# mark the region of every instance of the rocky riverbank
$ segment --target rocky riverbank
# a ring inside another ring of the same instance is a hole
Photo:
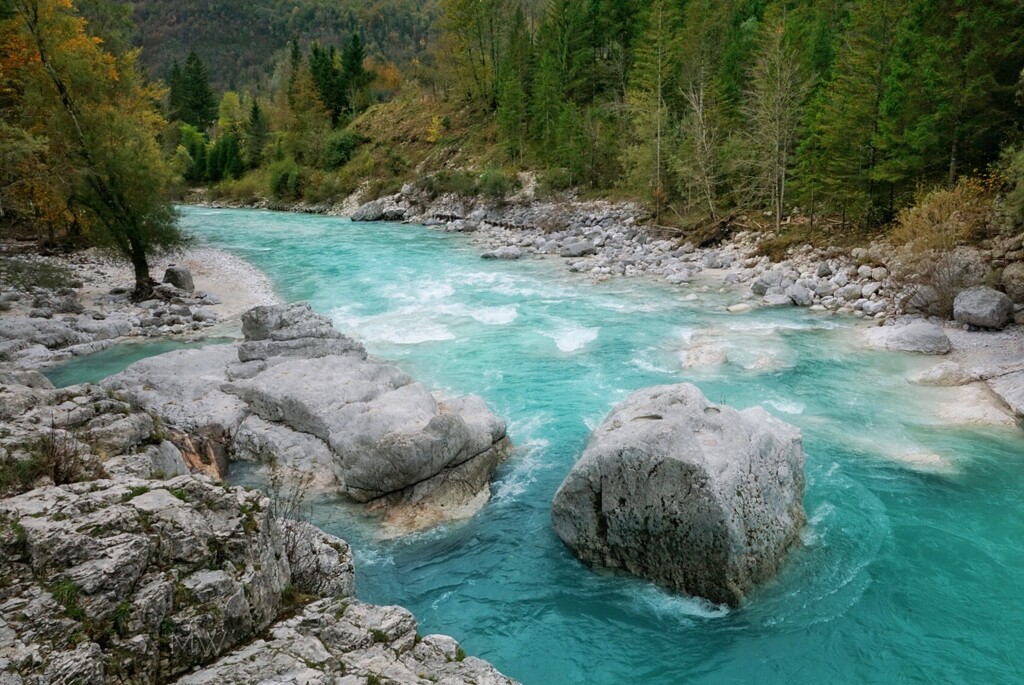
[[[289,505],[278,498],[221,483],[229,454],[266,460],[272,451],[286,466],[319,468],[329,473],[330,486],[360,494],[397,526],[427,525],[471,514],[487,500],[489,477],[507,450],[503,424],[473,398],[439,401],[393,366],[366,357],[361,345],[335,332],[329,322],[303,308],[264,307],[264,316],[242,319],[243,308],[276,300],[266,279],[243,261],[205,248],[178,257],[154,300],[136,305],[128,301],[129,272],[88,253],[65,260],[19,256],[15,262],[5,257],[0,335],[0,682],[6,685],[65,683],[291,683],[512,684],[489,664],[468,656],[449,636],[419,636],[414,616],[402,608],[367,605],[355,599],[352,555],[346,543],[306,523],[287,520]],[[166,375],[57,389],[37,369],[134,338],[195,338],[241,330],[246,342],[199,351],[190,366],[171,355]],[[323,383],[316,406],[294,406],[297,396],[265,374],[292,374]],[[404,457],[381,472],[358,458],[376,455],[386,433]],[[241,421],[216,426],[216,418],[230,415]],[[167,388],[183,393],[149,401]],[[349,376],[324,375],[326,365]],[[353,397],[330,394],[345,387]]]
[[[241,313],[253,307],[279,302],[267,277],[243,260],[222,251],[209,248],[196,248],[175,256],[152,261],[151,271],[164,277],[151,300],[135,303],[129,299],[133,281],[131,270],[92,249],[60,258],[17,253],[0,257],[0,362],[19,369],[36,369],[106,349],[130,339],[176,338],[185,341],[239,334]]]

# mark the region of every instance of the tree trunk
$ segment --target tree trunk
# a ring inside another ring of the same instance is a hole
[[[135,288],[132,295],[132,299],[136,301],[141,301],[152,298],[153,293],[153,288],[155,282],[150,275],[149,266],[145,251],[141,244],[136,239],[130,238],[130,246],[131,260],[135,276]]]

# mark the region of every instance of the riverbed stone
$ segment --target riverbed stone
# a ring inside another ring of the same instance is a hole
[[[597,250],[596,246],[590,241],[584,240],[582,241],[577,241],[564,244],[560,250],[560,256],[564,258],[576,258],[596,254]]]
[[[623,571],[714,602],[736,605],[758,584],[773,578],[806,521],[803,505],[804,463],[800,432],[757,407],[741,411],[711,403],[693,385],[675,385],[639,390],[617,407],[594,432],[586,450],[555,495],[552,512],[554,531],[584,563],[595,567]]]
[[[163,281],[163,283],[171,285],[183,291],[190,293],[195,292],[195,287],[193,277],[190,271],[186,267],[174,265],[166,269]]]
[[[1015,303],[1024,304],[1024,262],[1014,262],[1004,267],[1001,278],[1003,287],[1008,295]]]
[[[1013,321],[1014,308],[1012,299],[1005,294],[988,287],[975,287],[963,291],[958,294],[954,303],[954,317],[957,322],[975,327],[996,330],[1001,330]]]
[[[906,324],[878,327],[866,330],[866,338],[870,346],[884,349],[932,355],[943,355],[949,353],[952,348],[948,337],[940,326],[924,320],[918,319]]]

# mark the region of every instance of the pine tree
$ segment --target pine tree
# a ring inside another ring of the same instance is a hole
[[[319,98],[330,114],[332,126],[336,126],[342,113],[349,109],[349,98],[348,77],[340,65],[335,48],[323,48],[315,41],[311,47],[309,58],[309,67]]]
[[[845,219],[877,221],[892,209],[888,185],[877,183],[876,174],[883,161],[879,146],[883,99],[885,95],[898,26],[906,12],[904,4],[895,0],[864,0],[853,9],[846,32],[846,40],[839,54],[831,79],[818,102],[820,107],[814,114],[814,135],[818,142],[821,165],[820,185],[828,196],[833,209],[839,211]]]
[[[263,161],[263,151],[266,146],[269,136],[269,127],[258,98],[253,97],[248,119],[246,123],[246,143],[244,153],[245,162],[250,169],[258,168]]]
[[[1004,131],[1011,127],[1021,111],[1014,101],[1015,75],[1024,62],[1024,10],[1020,3],[1005,1],[982,3],[960,0],[918,0],[898,32],[882,110],[879,141],[886,157],[876,170],[876,178],[909,189],[921,181],[942,180],[952,184],[963,169],[974,171],[996,156]]]
[[[172,118],[194,126],[201,131],[208,129],[216,119],[217,111],[217,100],[210,85],[206,67],[193,50],[188,57],[178,79],[172,73],[172,93],[170,97],[172,103],[178,103],[178,110],[172,109]],[[174,92],[177,87],[178,93]]]
[[[362,38],[359,33],[353,33],[342,54],[341,63],[343,82],[350,110],[354,112],[363,108],[368,105],[366,91],[372,79],[372,75],[366,70],[364,64],[366,56]]]
[[[557,58],[551,51],[545,51],[541,57],[535,76],[530,112],[534,139],[538,145],[539,155],[542,161],[551,162],[555,149],[558,118],[561,112],[564,99]]]

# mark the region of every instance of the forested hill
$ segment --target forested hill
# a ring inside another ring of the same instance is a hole
[[[273,70],[274,56],[282,52],[290,40],[297,38],[306,46],[314,40],[331,45],[341,44],[355,31],[362,31],[368,56],[404,67],[414,60],[429,61],[428,53],[436,41],[435,29],[439,12],[439,0],[220,0],[213,2],[194,0],[132,0],[137,41],[143,49],[141,61],[154,78],[166,78],[173,60],[182,62],[193,49],[208,66],[214,86],[220,89],[236,89],[262,82]]]

